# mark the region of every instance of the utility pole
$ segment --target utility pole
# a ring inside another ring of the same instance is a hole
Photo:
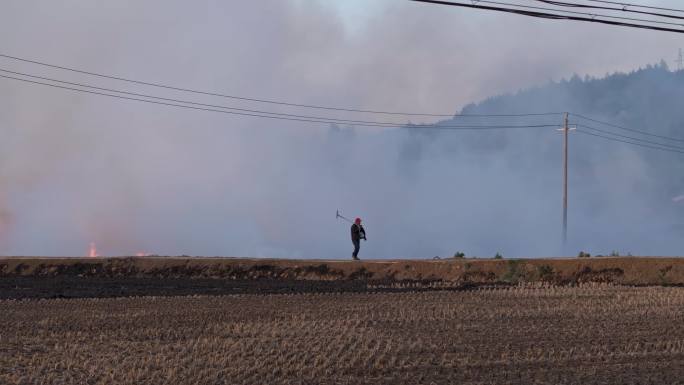
[[[675,61],[677,64],[677,70],[680,71],[683,69],[684,69],[684,54],[682,49],[680,47],[678,55],[678,59]]]
[[[564,168],[563,176],[564,180],[563,185],[563,244],[564,252],[566,247],[567,239],[567,219],[568,197],[568,133],[569,129],[568,122],[568,114],[566,111],[564,118],[564,128],[563,132],[564,138],[564,163],[563,170]]]
[[[569,126],[569,113],[564,113],[564,123],[563,128],[558,130],[563,132],[564,139],[563,144],[563,218],[562,229],[563,251],[564,253],[566,251],[567,237],[567,220],[568,198],[568,134],[571,129]]]

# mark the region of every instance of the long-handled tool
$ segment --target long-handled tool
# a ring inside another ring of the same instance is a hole
[[[353,221],[345,217],[339,213],[339,210],[337,210],[336,213],[336,219],[338,219],[340,218],[350,223],[353,223]]]

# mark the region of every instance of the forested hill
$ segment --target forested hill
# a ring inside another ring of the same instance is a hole
[[[617,73],[599,79],[587,77],[583,79],[576,75],[570,79],[557,82],[507,95],[492,97],[480,103],[469,105],[462,109],[463,114],[512,113],[523,111],[541,112],[556,111],[568,111],[586,115],[618,124],[641,128],[661,135],[684,137],[684,128],[681,124],[684,120],[684,71],[671,72],[665,63],[661,64],[644,68],[627,74]]]
[[[479,242],[483,250],[493,238],[509,250],[533,249],[532,253],[553,253],[559,243],[561,208],[562,164],[562,135],[556,131],[563,124],[563,112],[570,112],[570,125],[578,129],[570,134],[570,241],[567,253],[588,250],[598,253],[608,253],[614,250],[626,253],[684,255],[684,236],[684,123],[684,71],[672,72],[663,63],[627,73],[616,73],[599,79],[579,76],[510,94],[495,96],[463,108],[460,115],[440,123],[446,130],[423,130],[419,127],[411,128],[401,151],[402,171],[409,178],[421,179],[414,165],[437,158],[449,166],[438,169],[445,174],[453,173],[456,179],[445,183],[459,185],[460,190],[453,194],[454,218],[467,221],[480,231],[489,231],[489,236]],[[548,126],[484,130],[452,130],[458,125],[497,126]],[[548,115],[518,116],[489,116],[522,113],[557,113]],[[463,233],[472,233],[464,225]]]

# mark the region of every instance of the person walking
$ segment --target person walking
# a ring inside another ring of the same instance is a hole
[[[360,248],[360,239],[366,240],[366,234],[365,230],[361,224],[361,219],[357,217],[351,227],[351,236],[352,242],[354,246],[354,250],[352,256],[353,260],[359,260],[358,255]]]

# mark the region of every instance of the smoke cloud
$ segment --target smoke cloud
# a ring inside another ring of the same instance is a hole
[[[363,217],[370,241],[362,245],[361,257],[387,258],[449,256],[460,250],[470,255],[543,256],[560,254],[561,136],[552,131],[472,132],[330,126],[200,112],[76,93],[0,79],[0,255],[85,255],[92,240],[103,255],[130,255],[141,251],[163,255],[221,255],[271,257],[347,258],[351,252],[348,225],[335,221],[334,212]],[[385,0],[366,8],[362,2],[298,1],[117,2],[72,2],[10,1],[0,17],[0,45],[2,53],[109,74],[185,87],[260,98],[355,108],[448,113],[574,111],[641,127],[669,127],[675,118],[630,115],[630,111],[616,112],[610,102],[649,87],[647,80],[627,92],[608,82],[601,85],[605,99],[586,106],[561,80],[578,73],[597,77],[613,71],[625,71],[675,55],[677,36],[586,24],[573,24],[443,8]],[[679,182],[661,184],[679,164],[677,157],[654,158],[635,150],[572,137],[571,250],[672,254],[679,251],[677,207],[672,198],[684,192]],[[0,58],[0,68],[174,98],[282,112],[389,121],[394,117],[292,109],[135,86]],[[560,125],[560,117],[545,117],[543,123]],[[672,97],[664,92],[653,105]],[[472,120],[472,124],[489,124],[493,120]],[[433,122],[418,116],[412,123]]]

